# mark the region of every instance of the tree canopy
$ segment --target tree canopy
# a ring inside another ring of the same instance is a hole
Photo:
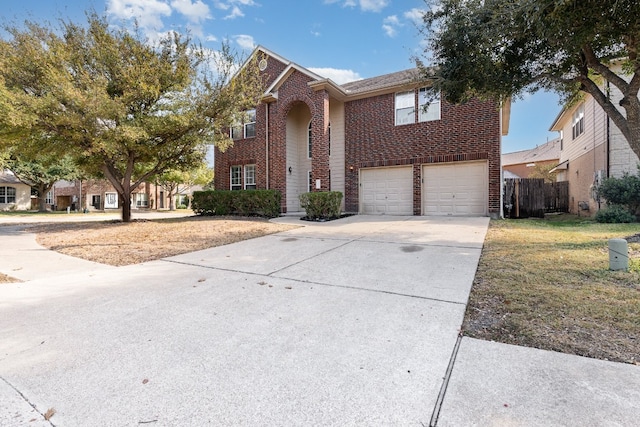
[[[424,32],[427,42],[424,58],[418,58],[417,62],[424,77],[433,80],[435,90],[440,90],[447,99],[453,102],[463,102],[472,97],[503,99],[542,89],[558,92],[566,103],[579,99],[580,93],[589,93],[604,110],[624,135],[634,152],[640,156],[640,102],[637,97],[640,86],[640,59],[638,55],[640,36],[640,3],[636,0],[594,0],[572,1],[540,0],[427,0],[430,9],[424,16]],[[621,110],[612,103],[603,83],[603,78],[622,93]]]
[[[63,21],[57,28],[30,22],[21,27],[11,25],[5,28],[8,37],[0,43],[0,139],[12,146],[36,146],[49,154],[70,155],[87,174],[107,178],[119,194],[123,221],[130,221],[130,193],[141,183],[169,170],[184,171],[201,164],[208,144],[224,148],[230,144],[228,128],[242,111],[255,105],[262,88],[256,61],[251,60],[237,73],[239,58],[225,45],[219,52],[210,52],[194,44],[189,37],[172,32],[152,43],[133,31],[111,27],[105,18],[90,12],[85,26]]]

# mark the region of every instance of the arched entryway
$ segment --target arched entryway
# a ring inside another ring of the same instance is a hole
[[[312,181],[311,173],[312,169],[311,149],[313,141],[310,139],[311,133],[311,112],[309,108],[305,103],[300,102],[293,105],[287,116],[286,125],[286,202],[287,212],[297,212],[301,211],[299,199],[299,195],[309,191],[309,186]]]

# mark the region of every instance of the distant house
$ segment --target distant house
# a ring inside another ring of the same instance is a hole
[[[122,208],[117,193],[113,186],[106,180],[77,180],[75,181],[57,181],[47,197],[47,202],[54,210],[64,210],[68,207],[72,210],[106,210]],[[168,209],[170,205],[169,195],[167,191],[160,186],[150,183],[142,183],[132,191],[130,203],[133,209],[153,209],[157,210]],[[201,187],[191,187],[187,190],[183,189],[179,194],[171,194],[174,199],[174,206],[186,206],[192,193]]]
[[[500,148],[501,136],[508,131],[509,108],[501,108],[494,102],[475,99],[461,105],[453,105],[436,95],[432,98],[428,90],[429,83],[420,80],[417,68],[340,85],[259,46],[253,53],[260,56],[259,67],[266,83],[266,90],[255,108],[245,112],[245,120],[229,130],[235,144],[224,152],[215,152],[215,188],[228,190],[253,189],[276,189],[282,193],[281,212],[297,212],[301,210],[299,196],[304,192],[333,190],[344,193],[343,209],[348,212],[367,214],[410,215],[460,215],[499,216],[501,211],[501,189]]]
[[[502,154],[502,167],[505,178],[528,178],[533,171],[538,167],[543,166],[547,166],[552,167],[558,165],[560,157],[560,149],[561,141],[559,137],[532,149],[525,150],[509,153]]]
[[[609,177],[620,177],[625,173],[638,174],[637,166],[640,161],[620,131],[591,95],[585,94],[582,101],[563,108],[549,130],[560,132],[561,146],[559,165],[555,168],[558,173],[557,181],[569,181],[569,205],[571,213],[587,213],[592,215],[603,206],[595,191],[602,179]],[[614,105],[618,106],[622,94],[613,86],[604,81],[601,85],[605,93],[609,93]]]
[[[0,210],[27,210],[31,209],[31,186],[22,182],[11,172],[7,170],[0,171]]]

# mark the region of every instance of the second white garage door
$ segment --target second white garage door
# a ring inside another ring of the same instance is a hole
[[[488,194],[488,184],[487,161],[474,162],[423,166],[423,215],[438,215],[487,216]]]
[[[366,168],[360,169],[360,213],[367,214],[413,215],[413,172],[412,165],[408,167],[372,168]]]

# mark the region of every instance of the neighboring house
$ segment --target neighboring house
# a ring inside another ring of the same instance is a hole
[[[538,167],[543,166],[554,166],[558,165],[560,157],[560,138],[556,138],[532,149],[519,151],[510,153],[506,153],[501,156],[504,178],[528,178],[531,173]]]
[[[9,170],[0,170],[0,210],[27,210],[31,209],[31,186],[22,182]]]
[[[431,101],[428,110],[423,109],[428,99],[425,84],[418,81],[418,69],[412,69],[340,85],[259,46],[253,55],[260,55],[259,67],[264,76],[267,88],[255,109],[245,112],[246,120],[230,130],[235,145],[225,151],[215,153],[215,189],[276,189],[282,193],[282,212],[300,212],[299,194],[311,191],[341,191],[344,195],[344,210],[352,213],[411,215],[460,215],[499,216],[501,211],[500,136],[508,130],[509,108],[500,109],[495,102],[472,100],[462,105],[453,105],[438,98]]]
[[[55,184],[51,192],[47,195],[49,202],[55,210],[64,210],[68,207],[72,210],[105,210],[122,208],[117,193],[113,186],[107,180],[77,180],[75,181],[60,181]],[[162,187],[147,183],[142,183],[131,194],[131,206],[135,209],[168,209],[169,205],[168,194]]]
[[[637,174],[639,160],[620,131],[591,95],[585,94],[582,101],[566,107],[559,113],[550,130],[560,132],[561,146],[559,165],[554,169],[558,172],[557,181],[569,181],[569,212],[594,214],[603,206],[595,191],[602,179],[609,177],[621,177],[624,173]],[[621,97],[620,92],[613,86],[604,81],[601,86],[605,93],[610,93],[613,104],[617,106]]]

